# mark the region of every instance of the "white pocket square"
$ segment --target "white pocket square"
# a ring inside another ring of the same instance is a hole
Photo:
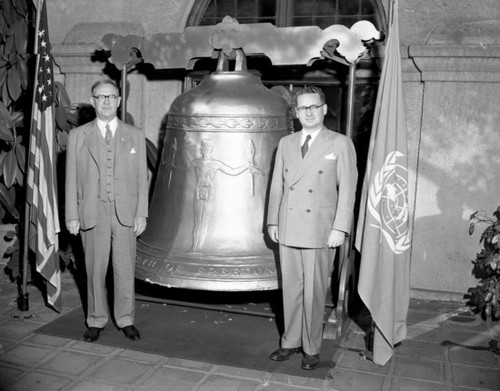
[[[136,152],[135,148],[132,148],[130,152],[130,154],[135,154],[137,151]]]
[[[325,159],[330,160],[336,160],[337,158],[337,156],[333,153],[329,153],[331,154],[325,155]]]

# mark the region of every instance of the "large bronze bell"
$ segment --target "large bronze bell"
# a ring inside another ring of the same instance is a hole
[[[245,291],[278,289],[277,258],[265,235],[266,200],[274,154],[280,138],[290,133],[292,126],[289,104],[283,97],[265,87],[257,76],[253,76],[246,69],[244,53],[238,49],[234,71],[227,71],[227,58],[221,51],[216,71],[203,79],[198,86],[178,96],[171,105],[167,119],[167,126],[160,164],[149,212],[148,227],[139,239],[136,262],[136,278],[152,283],[171,287],[218,291]]]

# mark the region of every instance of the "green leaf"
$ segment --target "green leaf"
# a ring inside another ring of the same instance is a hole
[[[27,91],[29,84],[29,71],[26,62],[25,58],[22,56],[18,56],[17,69],[18,72],[20,77],[22,89]]]
[[[13,141],[13,133],[11,129],[12,129],[13,125],[11,118],[11,116],[8,110],[4,104],[0,100],[0,139],[7,141]]]
[[[15,182],[23,188],[24,188],[25,180],[26,177],[18,166],[15,173]]]
[[[63,106],[56,106],[55,110],[56,122],[57,125],[61,130],[65,131],[69,131],[71,128],[67,118],[66,111]]]
[[[0,120],[0,139],[5,141],[9,141],[9,142],[13,141],[13,132],[12,134],[11,128],[8,127],[4,121]]]
[[[25,173],[26,161],[26,155],[25,151],[26,149],[24,145],[18,144],[15,149],[16,158],[20,169],[21,173]]]
[[[7,77],[7,82],[9,94],[12,99],[12,100],[17,101],[21,95],[22,91],[20,83],[22,83],[21,82],[17,68],[13,67],[9,69]]]
[[[2,1],[2,13],[4,17],[6,22],[9,27],[15,24],[17,17],[15,10],[12,6],[10,1],[4,1],[6,0]]]
[[[13,127],[13,123],[11,119],[11,115],[9,111],[2,101],[0,101],[0,121],[3,121],[8,128],[12,128]]]
[[[5,41],[5,46],[4,51],[9,54],[12,55],[15,53],[15,40],[14,35],[10,34],[12,35],[8,35]]]
[[[13,123],[13,127],[20,127],[23,125],[24,121],[24,113],[20,111],[16,111],[16,112],[11,113],[11,119]]]
[[[21,19],[15,24],[13,33],[14,35],[15,45],[18,53],[26,53],[27,49],[28,38],[28,26],[25,20]]]
[[[4,40],[6,36],[7,32],[7,23],[3,14],[3,12],[0,12],[0,39]]]
[[[5,105],[5,106],[9,107],[12,101],[8,92],[7,83],[4,83],[2,87],[2,100]]]
[[[26,16],[28,10],[27,5],[25,0],[12,0],[12,4],[17,13],[21,16],[24,17]]]
[[[19,219],[20,216],[18,211],[15,205],[15,192],[13,191],[9,191],[6,186],[2,183],[0,181],[0,202],[4,205],[6,209],[14,218]]]
[[[472,222],[469,226],[469,235],[472,235],[474,232],[475,224],[473,223]]]
[[[58,132],[57,133],[56,138],[59,146],[61,150],[66,150],[68,135],[68,133],[66,132],[60,131]]]
[[[56,81],[54,85],[55,89],[55,94],[56,104],[62,106],[66,108],[71,106],[71,102],[66,90],[64,86],[60,82]]]
[[[3,150],[0,150],[0,168],[2,172],[3,172],[2,166],[3,168],[3,162],[7,154],[7,152]]]
[[[18,168],[17,161],[14,150],[8,151],[4,161],[3,170],[4,182],[7,188],[10,189],[15,182]]]
[[[72,125],[75,126],[79,125],[78,124],[78,117],[76,113],[67,112],[66,114],[68,122]]]
[[[2,86],[6,79],[7,75],[7,68],[6,66],[2,66],[0,69],[0,86]]]

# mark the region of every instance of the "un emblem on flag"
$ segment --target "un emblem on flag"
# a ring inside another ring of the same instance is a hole
[[[370,190],[368,206],[369,211],[372,217],[377,221],[378,225],[372,224],[370,225],[380,229],[386,242],[395,254],[400,254],[410,248],[409,227],[408,196],[407,168],[405,164],[398,164],[398,160],[405,157],[400,151],[393,151],[387,155],[384,163],[375,176]]]

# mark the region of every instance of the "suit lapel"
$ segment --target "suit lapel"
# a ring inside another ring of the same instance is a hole
[[[96,119],[86,130],[85,133],[85,143],[88,149],[90,154],[94,160],[97,166],[99,166],[99,155],[98,148],[97,139],[100,135],[100,131],[97,125]]]
[[[124,151],[126,146],[128,145],[130,138],[130,134],[128,130],[120,120],[119,119],[116,134],[117,137],[116,142],[116,155],[118,156]]]
[[[302,163],[302,158],[300,149],[301,145],[301,132],[297,132],[291,136],[290,141],[287,145],[287,152],[286,152],[289,157],[288,162],[288,167],[291,177],[295,177],[298,170],[299,170]]]
[[[323,157],[325,153],[331,145],[332,139],[330,132],[327,128],[323,127],[318,134],[313,142],[304,158],[301,157],[300,152],[298,152],[301,163],[298,167],[293,183],[295,183],[307,173],[311,169],[316,165],[317,161]],[[300,137],[299,139],[299,151],[300,149]]]

